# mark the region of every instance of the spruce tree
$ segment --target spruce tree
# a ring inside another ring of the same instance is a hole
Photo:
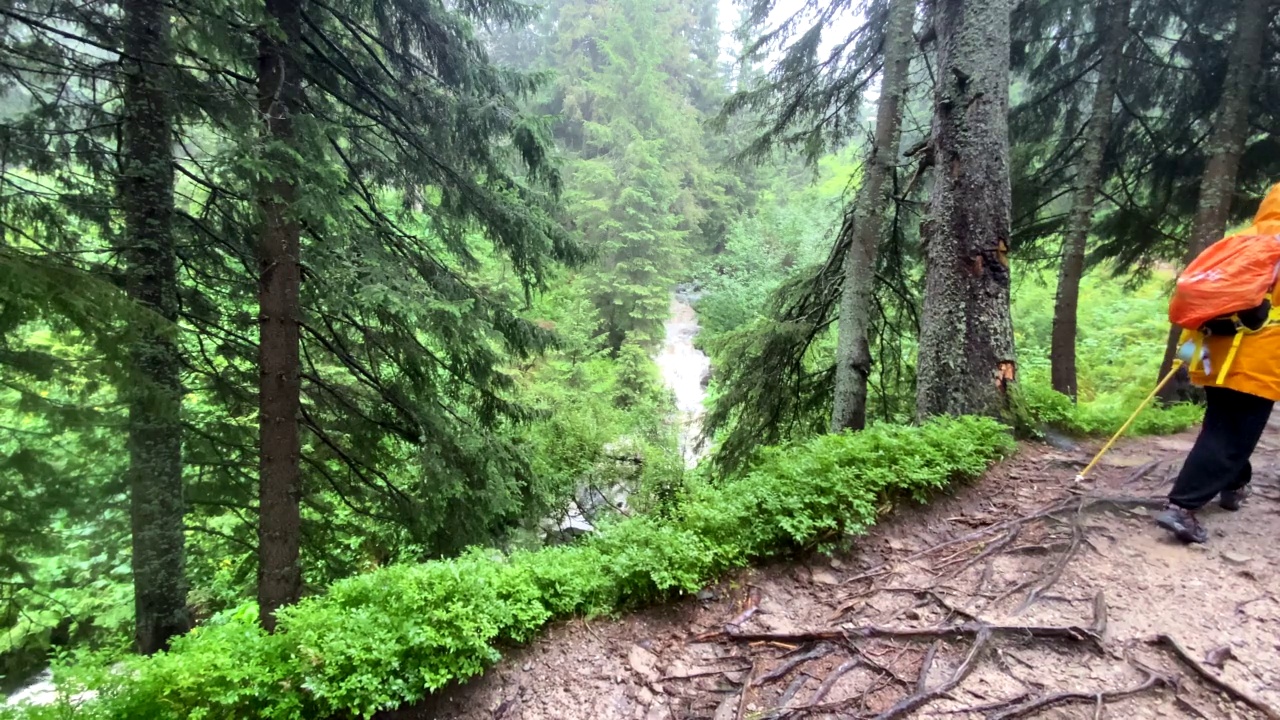
[[[836,367],[817,351],[838,319],[846,258],[858,231],[872,232],[879,246],[875,258],[870,337],[884,379],[880,399],[891,399],[900,383],[912,384],[910,362],[901,363],[896,353],[916,334],[915,301],[910,265],[914,262],[912,208],[922,185],[917,181],[925,165],[920,132],[911,127],[898,144],[908,148],[913,167],[904,171],[894,162],[885,188],[893,202],[884,210],[885,224],[878,228],[858,224],[855,204],[845,208],[828,258],[820,265],[798,269],[766,302],[765,319],[722,340],[715,374],[720,390],[704,422],[705,432],[720,442],[714,461],[722,471],[733,471],[749,461],[757,447],[832,428]],[[777,158],[809,163],[862,137],[862,96],[878,75],[885,56],[890,2],[869,3],[865,21],[824,48],[824,34],[837,16],[851,9],[847,2],[810,2],[772,28],[766,22],[777,4],[770,0],[750,3],[745,33],[756,33],[745,46],[739,85],[727,102],[717,124],[749,136],[738,159],[752,163]],[[922,99],[917,78],[911,78],[902,107],[904,111]],[[892,399],[878,408],[886,420],[899,413]],[[779,60],[760,71],[761,56],[779,52]],[[929,32],[917,40],[927,45]]]
[[[1087,242],[1093,226],[1096,199],[1103,180],[1103,162],[1110,133],[1116,98],[1116,86],[1121,67],[1123,49],[1129,37],[1130,0],[1110,0],[1097,8],[1095,26],[1102,45],[1096,72],[1097,79],[1084,131],[1085,141],[1075,169],[1070,213],[1067,223],[1058,278],[1051,343],[1051,382],[1055,390],[1075,399],[1077,395],[1076,350],[1077,324],[1080,282],[1084,273]]]
[[[926,266],[926,285],[921,314],[916,413],[921,420],[934,415],[1003,414],[1016,368],[1010,312],[1010,273],[1008,259],[1011,207],[1008,140],[1010,8],[1006,0],[939,0],[933,12],[938,45],[932,145],[935,170],[929,219],[922,229]]]
[[[1226,73],[1205,150],[1208,160],[1200,181],[1198,201],[1187,241],[1185,262],[1189,262],[1224,232],[1236,193],[1239,167],[1250,134],[1249,117],[1253,90],[1258,81],[1267,31],[1275,16],[1277,4],[1272,0],[1239,0]],[[1171,327],[1160,375],[1161,379],[1169,372],[1176,354],[1181,328]],[[1167,383],[1161,391],[1161,398],[1169,402],[1185,395],[1189,384],[1184,374],[1179,380]]]
[[[429,522],[435,533],[474,538],[468,514],[438,510],[417,521],[417,507],[435,500],[407,490],[383,465],[388,447],[404,447],[423,475],[458,481],[457,502],[472,492],[498,493],[493,476],[512,482],[528,471],[518,453],[492,431],[529,416],[506,396],[513,383],[501,366],[505,353],[518,358],[547,346],[549,337],[513,313],[514,296],[472,286],[477,244],[487,241],[497,262],[507,263],[524,294],[540,286],[550,263],[580,256],[549,213],[558,184],[542,125],[518,111],[515,98],[533,89],[529,78],[494,67],[472,24],[524,22],[530,9],[500,0],[451,9],[415,0],[348,6],[312,0],[269,2],[259,65],[260,110],[268,119],[259,192],[261,210],[260,349],[261,397],[260,605],[264,622],[300,593],[301,502],[318,496],[301,478],[303,461],[351,509],[395,518],[409,526]],[[291,84],[306,79],[306,94]]]
[[[120,155],[120,199],[125,225],[126,286],[130,298],[162,321],[139,328],[131,346],[132,382],[129,388],[129,481],[132,512],[132,560],[135,602],[135,641],[140,652],[150,654],[167,647],[170,638],[185,631],[189,625],[186,581],[181,409],[183,392],[177,331],[178,293],[175,241],[173,230],[174,182],[172,87],[165,82],[173,70],[169,10],[161,0],[125,0],[122,5],[124,37],[121,61],[123,73],[122,124]]]
[[[602,319],[602,331],[609,347],[616,353],[629,338],[650,346],[658,339],[668,308],[670,290],[684,272],[686,260],[695,247],[713,245],[723,221],[727,179],[712,167],[699,113],[720,98],[714,51],[708,44],[715,21],[713,4],[624,0],[606,5],[578,0],[560,0],[548,8],[555,34],[544,38],[543,66],[556,72],[556,83],[543,109],[560,116],[554,132],[569,156],[565,165],[566,201],[576,232],[600,260],[585,278]]]
[[[299,430],[301,418],[301,369],[299,343],[301,266],[300,262],[301,224],[296,212],[298,172],[291,159],[305,155],[294,134],[295,117],[302,111],[302,8],[303,0],[265,0],[267,25],[262,32],[258,61],[258,105],[265,123],[264,146],[273,165],[258,190],[262,222],[259,256],[259,449],[258,603],[263,625],[273,631],[276,609],[297,601],[302,587],[300,559],[302,489]]]
[[[853,236],[844,260],[843,283],[839,312],[838,343],[835,365],[834,396],[831,428],[834,433],[847,429],[862,430],[866,421],[867,382],[871,369],[870,333],[877,250],[886,229],[885,221],[889,204],[889,181],[897,163],[902,110],[907,88],[909,64],[914,50],[913,24],[916,7],[915,0],[891,0],[885,34],[884,68],[880,87],[874,139],[862,172],[861,183],[853,207]]]

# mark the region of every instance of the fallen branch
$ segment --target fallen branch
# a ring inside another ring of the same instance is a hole
[[[1167,647],[1187,666],[1194,671],[1207,683],[1236,700],[1245,704],[1264,715],[1269,720],[1280,720],[1280,712],[1261,699],[1221,678],[1197,660],[1180,644],[1171,635],[1161,634],[1156,637],[1155,643]]]

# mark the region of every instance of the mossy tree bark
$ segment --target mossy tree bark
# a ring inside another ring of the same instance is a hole
[[[266,0],[267,18],[274,25],[263,32],[259,48],[259,107],[265,122],[266,144],[271,162],[258,192],[262,221],[259,255],[259,424],[260,434],[258,602],[261,622],[268,631],[275,630],[277,609],[297,601],[301,591],[300,542],[301,521],[300,422],[300,358],[299,354],[300,288],[300,227],[294,207],[298,196],[295,174],[287,170],[296,140],[293,119],[301,105],[301,68],[292,55],[300,47],[302,22],[301,0]]]
[[[1059,271],[1051,338],[1051,381],[1054,389],[1075,399],[1078,393],[1076,350],[1080,285],[1084,270],[1087,241],[1092,228],[1096,198],[1102,181],[1103,163],[1114,111],[1117,79],[1122,59],[1124,45],[1129,35],[1130,0],[1111,0],[1097,9],[1097,30],[1102,36],[1101,56],[1097,70],[1097,84],[1085,133],[1085,142],[1075,174],[1072,203]]]
[[[930,215],[922,229],[926,266],[926,288],[922,311],[917,383],[917,417],[922,420],[934,415],[1001,415],[1007,410],[1007,392],[1016,370],[1010,308],[1010,273],[1007,259],[1011,204],[1008,137],[1010,10],[1008,0],[936,0],[937,72],[932,140],[935,168]]]
[[[131,349],[132,379],[129,394],[128,438],[132,536],[132,564],[135,595],[135,644],[140,653],[151,654],[167,647],[171,638],[189,629],[185,557],[181,406],[182,402],[181,365],[176,335],[178,300],[175,244],[173,234],[174,173],[173,162],[173,111],[164,82],[172,63],[169,14],[166,4],[157,0],[127,0],[123,3],[124,39],[120,197],[125,219],[127,290],[132,299],[156,315],[136,329]]]
[[[873,144],[863,171],[862,184],[855,199],[852,242],[844,263],[838,332],[834,396],[831,431],[862,430],[866,423],[867,383],[872,364],[869,341],[877,249],[885,228],[886,211],[890,201],[888,179],[897,161],[903,101],[907,88],[908,72],[914,44],[913,28],[916,6],[915,0],[892,0],[888,8],[884,63]]]

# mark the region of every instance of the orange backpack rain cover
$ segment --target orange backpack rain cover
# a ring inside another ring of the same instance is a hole
[[[1280,235],[1235,235],[1220,240],[1202,252],[1178,277],[1169,310],[1169,319],[1173,324],[1198,332],[1209,320],[1258,307],[1277,281],[1277,272],[1280,268]]]

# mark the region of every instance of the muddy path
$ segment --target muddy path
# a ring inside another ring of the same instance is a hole
[[[636,720],[804,718],[1280,718],[1280,680],[1280,415],[1276,416],[1255,458],[1255,495],[1239,513],[1208,511],[1209,545],[1189,548],[1172,543],[1151,523],[1152,499],[1163,493],[1195,434],[1122,442],[1092,480],[1078,486],[1072,479],[1094,447],[1062,451],[1031,444],[976,483],[922,508],[903,508],[841,558],[818,557],[746,572],[681,602],[620,619],[561,622],[530,647],[512,650],[503,662],[477,681],[441,694],[428,705],[385,717],[464,720]]]

